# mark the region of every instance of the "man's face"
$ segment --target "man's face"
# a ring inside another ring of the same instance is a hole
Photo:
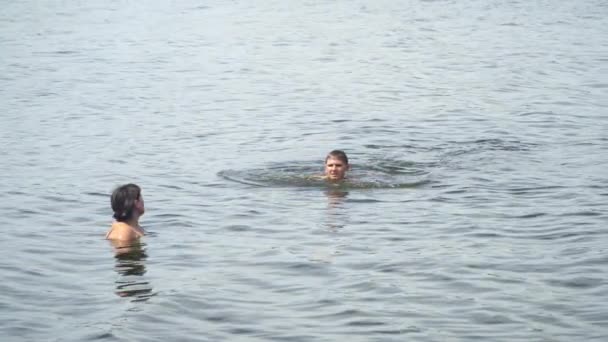
[[[349,167],[349,165],[338,159],[330,156],[325,163],[325,175],[328,180],[335,181],[343,180]]]

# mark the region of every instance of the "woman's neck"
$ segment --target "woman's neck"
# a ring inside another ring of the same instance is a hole
[[[139,223],[138,221],[139,217],[134,217],[129,220],[123,221],[126,224],[132,227],[139,228]]]

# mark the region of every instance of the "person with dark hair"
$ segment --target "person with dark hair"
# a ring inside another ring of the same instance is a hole
[[[341,150],[334,150],[329,152],[325,159],[324,178],[329,181],[339,181],[343,180],[346,176],[346,172],[350,169],[348,158],[345,152]]]
[[[115,221],[106,235],[106,239],[113,240],[131,241],[143,236],[145,232],[139,224],[139,218],[145,213],[144,205],[144,201],[142,196],[140,187],[134,184],[126,184],[116,188],[111,195],[111,206],[114,213],[113,216]]]

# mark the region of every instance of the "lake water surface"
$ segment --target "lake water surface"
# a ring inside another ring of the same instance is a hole
[[[608,341],[608,3],[602,0],[562,1],[440,1],[28,1],[7,2],[0,13],[0,214],[5,220],[0,267],[0,337],[5,341]],[[147,210],[141,221],[149,235],[127,253],[116,255],[104,235],[112,222],[109,195],[115,186],[132,181],[142,186]],[[364,185],[335,187],[300,181],[306,175],[320,173],[326,152],[343,148],[352,160],[352,179]]]

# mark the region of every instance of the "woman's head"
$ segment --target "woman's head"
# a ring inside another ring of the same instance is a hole
[[[111,195],[111,207],[114,212],[113,217],[118,221],[122,222],[130,220],[135,217],[143,216],[144,210],[144,205],[143,198],[141,195],[141,191],[140,187],[134,184],[126,184],[116,188]]]

